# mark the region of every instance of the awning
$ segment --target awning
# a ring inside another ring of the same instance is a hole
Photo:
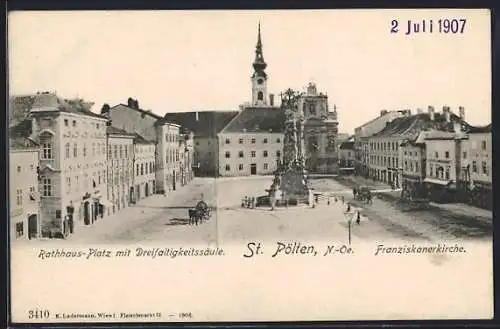
[[[105,207],[112,207],[113,205],[113,203],[106,199],[102,198],[99,200],[99,204],[103,205]]]
[[[451,183],[449,182],[451,181],[439,180],[440,179],[425,178],[424,181],[425,183],[438,184],[436,185],[446,186]]]

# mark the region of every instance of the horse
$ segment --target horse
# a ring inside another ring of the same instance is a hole
[[[190,209],[188,210],[189,218],[189,225],[198,225],[199,221],[201,225],[202,217],[203,219],[201,212],[197,209]]]

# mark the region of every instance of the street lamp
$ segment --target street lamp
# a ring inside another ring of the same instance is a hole
[[[350,205],[348,205],[348,210],[345,212],[344,213],[346,217],[348,224],[348,242],[350,246],[351,244],[351,228],[352,220],[354,213],[355,212],[350,211]]]

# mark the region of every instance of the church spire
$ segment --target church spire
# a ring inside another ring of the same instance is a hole
[[[261,32],[261,28],[260,23],[259,21],[258,30],[258,38],[255,53],[255,59],[253,64],[254,72],[254,76],[259,76],[266,77],[265,69],[267,65],[264,60],[262,49]]]

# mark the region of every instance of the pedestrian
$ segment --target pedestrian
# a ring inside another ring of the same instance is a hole
[[[338,201],[337,196],[336,198],[335,196],[334,200],[337,204]]]
[[[342,199],[341,197],[342,200],[343,205],[345,202],[345,198],[342,194]]]
[[[351,207],[350,203],[347,203],[347,208],[346,212],[350,212],[351,211]]]
[[[359,226],[360,223],[360,220],[361,216],[360,215],[360,211],[357,212],[357,217],[356,222]]]
[[[327,198],[327,205],[330,205],[331,201],[331,199],[329,195]]]

